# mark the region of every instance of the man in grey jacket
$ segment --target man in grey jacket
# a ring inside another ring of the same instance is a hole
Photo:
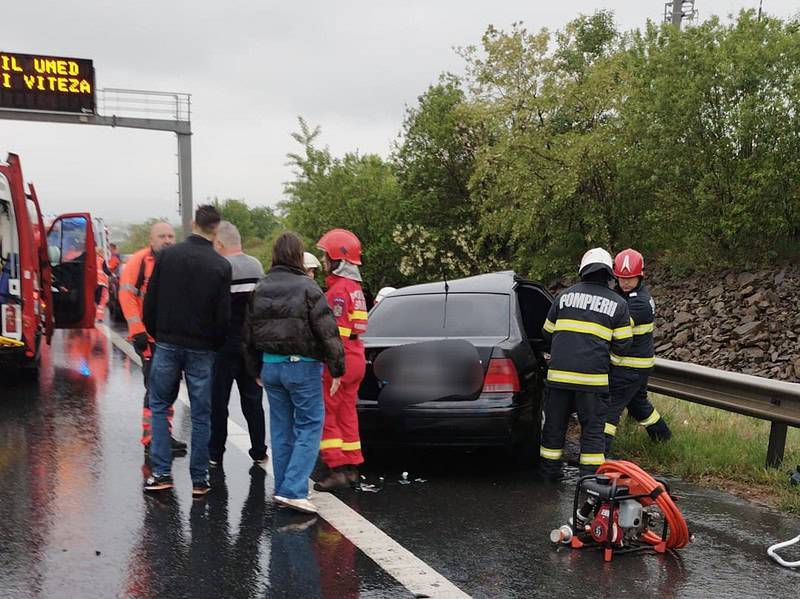
[[[227,436],[228,405],[234,380],[238,387],[242,412],[247,422],[251,445],[249,452],[250,456],[256,464],[266,465],[267,453],[265,442],[265,415],[262,402],[262,389],[245,367],[242,332],[246,307],[256,283],[264,276],[263,266],[256,258],[243,253],[240,233],[234,224],[223,220],[219,226],[214,244],[216,251],[230,262],[232,268],[231,295],[231,322],[226,343],[218,352],[213,373],[211,415],[211,435],[209,443],[209,464],[211,468],[221,468]]]

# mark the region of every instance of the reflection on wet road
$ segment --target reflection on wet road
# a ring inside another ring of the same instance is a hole
[[[192,501],[187,459],[175,459],[176,492],[157,498],[143,495],[140,486],[146,468],[138,441],[142,392],[140,370],[99,331],[60,333],[46,352],[39,382],[2,384],[0,404],[0,597],[28,598],[159,597],[283,597],[302,598],[409,597],[413,596],[325,521],[273,510],[271,479],[236,448],[226,452],[226,472],[213,478],[214,491],[201,501]],[[677,555],[624,555],[605,565],[596,551],[555,550],[546,538],[550,530],[567,520],[573,484],[542,485],[533,481],[529,473],[505,470],[502,454],[402,450],[370,457],[369,482],[386,479],[378,493],[342,494],[348,504],[473,597],[649,596],[655,593],[665,597],[795,597],[800,573],[777,568],[764,554],[767,544],[796,535],[800,522],[725,495],[676,482],[681,507],[697,540]],[[176,437],[189,438],[188,411],[176,404]],[[244,425],[236,396],[231,401],[232,419]],[[403,471],[409,472],[410,485],[398,482]]]
[[[52,348],[44,352],[41,379],[36,383],[9,383],[5,374],[0,402],[0,597],[28,598],[159,597],[410,597],[409,593],[325,522],[273,510],[271,482],[263,470],[235,449],[226,453],[226,472],[213,478],[214,490],[202,501],[192,501],[187,459],[174,460],[175,493],[162,497],[145,496],[140,489],[145,464],[138,442],[142,395],[140,371],[99,331],[78,331],[55,335]],[[188,411],[176,406],[177,437],[189,438]]]

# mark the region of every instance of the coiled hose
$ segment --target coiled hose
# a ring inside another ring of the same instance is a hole
[[[643,498],[639,500],[645,507],[654,504],[658,505],[665,518],[668,528],[667,537],[665,541],[666,548],[675,549],[680,549],[686,546],[690,539],[689,531],[686,522],[674,501],[662,484],[658,482],[634,463],[620,460],[613,460],[604,462],[598,469],[597,474],[607,474],[616,473],[629,479],[636,484],[639,488],[635,490],[631,489],[632,494],[646,493],[651,494],[654,498]],[[659,545],[662,541],[662,537],[649,529],[642,536],[642,540],[652,545]]]

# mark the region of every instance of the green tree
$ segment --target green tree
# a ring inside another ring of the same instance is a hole
[[[364,264],[362,270],[365,280],[373,290],[386,285],[397,285],[406,281],[399,269],[398,249],[392,238],[392,232],[404,209],[393,166],[377,155],[350,153],[341,158],[332,157],[328,149],[320,149],[315,145],[320,134],[319,127],[312,129],[299,118],[300,131],[293,134],[293,138],[302,145],[302,152],[288,154],[296,178],[285,185],[286,199],[279,205],[285,216],[286,226],[304,236],[309,247],[331,228],[345,228],[356,234],[362,242]]]

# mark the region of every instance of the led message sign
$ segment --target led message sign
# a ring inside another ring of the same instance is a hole
[[[91,60],[0,52],[0,108],[87,113],[95,113],[94,67]]]

